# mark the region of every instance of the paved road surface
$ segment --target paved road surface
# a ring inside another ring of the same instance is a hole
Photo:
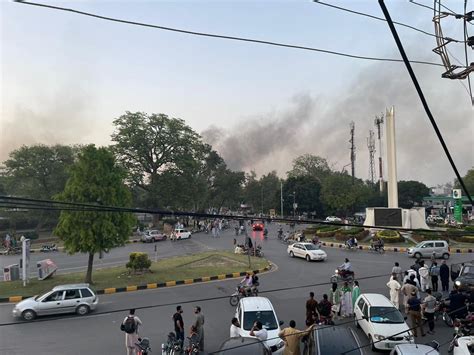
[[[124,335],[119,329],[119,325],[126,313],[125,309],[133,307],[163,305],[136,311],[144,323],[142,334],[149,337],[155,353],[159,353],[161,344],[172,329],[171,317],[177,304],[183,304],[185,326],[187,330],[193,320],[192,307],[200,304],[205,315],[206,351],[218,350],[219,345],[228,337],[229,325],[234,312],[234,307],[230,306],[227,296],[232,292],[237,280],[222,281],[156,290],[150,290],[101,296],[99,312],[113,312],[105,314],[98,314],[80,318],[75,316],[68,319],[47,318],[47,322],[33,323],[22,323],[0,327],[0,354],[16,355],[45,354],[125,354]],[[270,298],[280,319],[285,321],[285,327],[292,318],[297,322],[297,327],[303,327],[305,315],[305,302],[310,291],[314,291],[318,300],[329,290],[329,285],[306,287],[301,286],[326,282],[336,267],[342,263],[345,257],[349,257],[359,278],[374,275],[387,274],[387,276],[363,280],[360,283],[362,292],[374,292],[388,295],[388,290],[385,285],[394,262],[398,260],[404,269],[414,262],[403,254],[388,253],[381,255],[360,251],[349,251],[327,248],[328,260],[323,263],[309,263],[301,259],[291,259],[286,254],[286,246],[276,240],[274,225],[268,241],[258,241],[263,244],[265,255],[278,266],[278,270],[261,276],[261,295]],[[166,242],[158,244],[161,250],[171,255],[210,248],[227,249],[231,246],[234,237],[229,230],[216,240],[209,235],[197,234],[190,240],[176,243]],[[438,321],[436,339],[442,343],[449,340],[452,331]],[[13,321],[10,315],[12,305],[2,304],[0,308],[0,324]],[[118,260],[135,247],[150,248],[150,244],[143,246],[128,246],[122,250],[114,251]],[[455,255],[450,262],[459,262],[472,259],[470,255]],[[367,340],[360,330],[356,330],[363,344],[367,344]],[[220,300],[204,301],[205,298],[223,296]],[[424,343],[434,338],[429,336],[420,339]],[[280,288],[295,287],[281,291],[270,291]],[[446,345],[441,353],[446,353]],[[367,347],[367,354],[372,354]],[[261,235],[256,234],[257,241]]]

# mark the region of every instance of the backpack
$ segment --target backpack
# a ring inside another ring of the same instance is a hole
[[[121,330],[122,330],[128,334],[131,334],[136,332],[136,323],[134,317],[135,316],[128,316],[124,323],[122,325]]]

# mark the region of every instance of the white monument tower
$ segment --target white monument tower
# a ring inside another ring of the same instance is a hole
[[[397,168],[396,151],[395,128],[395,116],[394,107],[392,106],[391,108],[386,110],[386,139],[388,178],[388,208],[398,208],[398,199]]]

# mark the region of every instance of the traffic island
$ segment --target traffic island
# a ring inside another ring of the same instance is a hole
[[[270,263],[264,258],[250,257],[250,265],[248,255],[239,255],[223,251],[212,251],[198,254],[168,258],[153,262],[148,273],[132,274],[125,266],[93,270],[93,289],[99,294],[109,294],[119,292],[125,292],[174,286],[234,278],[243,276],[250,271],[264,272],[270,270]],[[45,292],[57,285],[76,283],[83,283],[85,272],[58,275],[46,280],[40,281],[36,279],[31,279],[26,287],[22,287],[22,281],[0,282],[0,302],[17,302],[25,298]]]

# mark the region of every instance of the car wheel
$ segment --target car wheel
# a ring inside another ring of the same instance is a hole
[[[85,305],[81,305],[76,308],[76,312],[77,314],[82,316],[88,314],[90,310],[89,306]]]
[[[291,252],[289,253],[290,257],[292,257],[293,259],[294,255],[293,251],[289,251]]]
[[[308,255],[306,255],[306,261],[310,262],[311,260],[310,256]]]
[[[373,340],[371,335],[369,335],[369,341],[372,351],[376,352],[377,350],[377,348],[376,348]]]
[[[449,259],[450,255],[448,253],[444,253],[442,257],[444,257],[442,258],[446,260]]]
[[[154,241],[156,241],[154,237],[152,239],[151,237],[151,242],[154,243],[156,242]]]
[[[22,312],[22,318],[27,321],[31,321],[35,319],[36,317],[36,312],[28,309]]]
[[[230,305],[235,307],[239,303],[239,299],[240,300],[238,295],[232,295],[229,300],[230,304]]]
[[[422,255],[418,252],[414,254],[414,257],[417,259],[421,259]]]

